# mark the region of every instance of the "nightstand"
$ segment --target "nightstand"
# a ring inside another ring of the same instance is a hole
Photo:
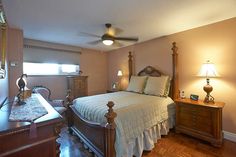
[[[176,105],[176,130],[177,134],[179,132],[184,133],[197,138],[210,142],[213,146],[220,147],[222,144],[222,110],[225,104],[226,103],[220,102],[216,102],[213,104],[208,104],[203,102],[202,100],[194,101],[190,99],[177,99],[176,101],[175,99]]]

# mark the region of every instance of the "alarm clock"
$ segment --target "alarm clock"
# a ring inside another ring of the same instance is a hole
[[[191,94],[190,97],[191,100],[198,101],[199,96],[194,94]]]

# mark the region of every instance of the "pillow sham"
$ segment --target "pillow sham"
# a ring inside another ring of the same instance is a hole
[[[128,86],[127,91],[130,91],[139,93],[143,93],[143,92],[145,85],[147,77],[148,76],[131,76],[131,78]]]
[[[159,77],[148,77],[146,85],[144,91],[145,94],[151,95],[162,96],[166,96],[164,97],[168,96],[169,92],[170,84],[170,77],[168,76],[163,76]]]

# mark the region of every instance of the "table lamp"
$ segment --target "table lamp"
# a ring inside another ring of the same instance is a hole
[[[121,90],[121,78],[123,75],[122,71],[120,70],[118,70],[117,75],[119,79],[119,81],[117,83],[117,89],[120,90]]]
[[[25,91],[25,87],[27,83],[24,77],[27,77],[27,74],[22,74],[20,78],[17,79],[16,84],[19,90],[19,93],[17,95],[17,100],[18,98],[17,103],[18,105],[22,105],[26,104],[23,99],[23,96]]]
[[[205,77],[206,79],[207,84],[203,87],[203,89],[206,93],[206,95],[204,101],[206,103],[214,103],[214,97],[209,94],[212,92],[213,88],[210,84],[210,78],[213,77],[217,77],[218,75],[215,67],[213,63],[210,63],[210,62],[208,59],[207,62],[203,64],[198,75],[198,76]]]

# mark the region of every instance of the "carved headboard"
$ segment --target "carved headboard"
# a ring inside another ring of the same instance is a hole
[[[151,66],[148,66],[146,67],[138,73],[138,76],[152,76],[159,77],[164,74],[162,73],[158,70]]]

